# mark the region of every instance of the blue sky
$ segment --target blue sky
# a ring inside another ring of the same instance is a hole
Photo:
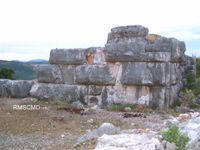
[[[0,59],[7,60],[28,60],[40,58],[48,59],[50,50],[54,48],[84,48],[94,46],[104,46],[107,39],[107,35],[111,28],[116,26],[140,24],[149,28],[151,34],[153,33],[168,37],[173,37],[185,41],[187,49],[186,54],[200,56],[200,9],[198,8],[200,4],[199,0],[168,0],[166,1],[154,0],[149,1],[143,0],[80,0],[19,0],[15,1],[11,0],[0,1]]]

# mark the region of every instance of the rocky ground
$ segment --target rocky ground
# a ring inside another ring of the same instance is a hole
[[[83,111],[80,109],[73,110],[68,108],[67,104],[56,101],[50,102],[39,101],[32,98],[19,99],[1,98],[0,101],[0,149],[71,149],[69,150],[78,149],[88,150],[93,149],[101,150],[106,149],[155,149],[155,145],[159,148],[161,139],[160,135],[160,131],[168,126],[169,124],[174,123],[178,124],[183,131],[189,132],[189,136],[193,138],[193,141],[199,140],[200,130],[200,120],[199,113],[193,113],[180,116],[177,118],[177,114],[169,112],[161,112],[147,111],[142,113],[130,112],[114,112],[96,109],[90,109]],[[28,110],[14,110],[13,107],[17,105],[35,105],[40,106],[40,109]]]

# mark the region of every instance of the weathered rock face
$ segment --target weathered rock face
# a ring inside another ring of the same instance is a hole
[[[122,68],[122,72],[121,83],[125,85],[147,85],[151,86],[156,85],[165,85],[166,64],[162,63],[128,63],[124,63]]]
[[[193,60],[184,54],[185,50],[185,43],[174,38],[168,38],[153,34],[148,34],[148,29],[139,25],[134,26],[126,26],[113,28],[108,35],[108,39],[105,48],[96,48],[92,47],[87,49],[55,49],[50,52],[50,65],[40,67],[38,73],[38,83],[34,85],[31,91],[31,95],[40,99],[56,99],[72,101],[80,101],[91,106],[98,105],[103,107],[115,103],[133,103],[144,104],[154,108],[166,108],[174,103],[178,96],[180,89],[187,84],[185,75],[188,70],[195,72],[194,65],[191,67]]]
[[[7,80],[5,80],[1,79],[0,82],[0,97],[4,97],[9,96],[9,94],[7,88],[7,84],[5,84],[9,81]]]
[[[180,41],[176,40],[178,39],[162,37],[158,35],[153,35],[151,34],[144,37],[140,37],[132,35],[126,36],[126,35],[122,38],[121,39],[122,36],[118,36],[119,33],[121,35],[121,30],[118,31],[118,26],[113,34],[111,29],[111,34],[114,36],[108,36],[108,41],[106,45],[105,44],[106,56],[106,60],[112,62],[152,62],[156,61],[165,62],[171,61],[172,62],[180,62],[184,61],[184,57],[185,57],[184,53],[186,49],[185,46],[184,42]],[[164,55],[169,59],[160,59]],[[147,32],[145,28],[143,28],[143,32]],[[127,28],[129,27],[124,27]]]
[[[22,98],[30,96],[30,92],[31,88],[34,83],[34,81],[17,80],[16,81],[14,80],[7,80],[1,79],[0,82],[0,97],[6,97],[8,96],[16,98]]]
[[[75,65],[80,65],[84,63],[85,61],[84,53],[83,49],[56,49],[51,51],[50,56],[49,62],[52,64],[58,64]]]
[[[30,92],[31,96],[35,97],[41,100],[59,100],[71,102],[77,101],[81,101],[82,99],[82,94],[86,94],[83,88],[80,87],[75,85],[59,84],[51,84],[38,83],[34,84]]]
[[[82,65],[77,67],[76,68],[76,82],[81,84],[98,85],[115,85],[116,78],[115,77],[116,75],[112,71],[112,67],[115,67],[111,65]]]
[[[39,70],[37,76],[38,82],[45,83],[64,83],[62,76],[61,71],[59,67],[54,65],[41,65],[39,68]]]
[[[140,25],[134,25],[132,26],[122,26],[116,27],[110,30],[112,31],[108,34],[108,41],[107,41],[108,43],[112,41],[116,41],[114,42],[124,39],[129,39],[133,37],[146,37],[149,31],[148,28],[146,28]]]

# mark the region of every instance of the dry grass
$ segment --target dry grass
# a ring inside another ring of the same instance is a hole
[[[29,98],[23,99],[16,99],[0,98],[0,132],[2,132],[11,135],[20,135],[31,136],[37,134],[44,135],[48,137],[48,141],[52,141],[56,144],[49,149],[71,149],[69,150],[78,149],[94,149],[96,143],[96,139],[93,139],[75,147],[74,145],[79,137],[87,132],[87,130],[92,130],[98,128],[101,124],[105,122],[109,122],[122,129],[122,130],[127,129],[125,130],[136,128],[153,128],[154,124],[158,123],[162,124],[162,119],[157,115],[147,114],[147,118],[123,118],[123,112],[112,112],[104,110],[100,112],[96,112],[92,111],[86,115],[74,114],[59,108],[65,108],[69,107],[69,104],[57,101],[47,102],[42,101],[38,101],[34,99]],[[13,104],[28,105],[41,105],[39,106],[46,109],[34,110],[13,110]],[[66,139],[60,144],[59,138],[62,134],[66,134]],[[92,122],[88,121],[92,119]]]
[[[49,103],[41,102],[35,102],[31,101],[19,102],[21,100],[13,99],[1,99],[0,114],[0,131],[7,134],[16,135],[28,135],[28,136],[32,134],[39,133],[47,136],[53,140],[53,139],[58,137],[64,133],[66,133],[69,135],[74,135],[67,141],[63,145],[59,145],[59,147],[54,147],[55,149],[60,148],[60,146],[64,149],[69,149],[67,148],[74,149],[73,144],[74,145],[78,137],[83,134],[89,129],[93,129],[97,127],[96,124],[91,124],[86,121],[90,118],[87,116],[83,116],[76,114],[72,114],[62,111],[57,111],[57,108],[63,107],[64,105],[60,103],[54,102]],[[12,106],[17,103],[21,105],[28,104],[36,105],[36,104],[41,106],[46,107],[46,109],[36,110],[12,110]],[[77,149],[84,147],[86,147],[89,149],[93,146],[94,148],[94,141],[89,142],[81,146],[76,148]]]
[[[92,130],[98,128],[102,123],[107,122],[113,123],[114,125],[119,126],[128,125],[120,119],[116,118],[110,119],[112,118],[103,118],[104,115],[96,114],[97,115],[92,114],[84,115],[77,114],[73,114],[59,108],[69,107],[67,103],[58,102],[58,101],[49,102],[37,101],[29,99],[10,99],[4,98],[6,99],[0,99],[1,103],[0,104],[0,132],[3,132],[7,134],[18,135],[30,135],[38,133],[45,135],[53,139],[59,137],[61,134],[66,133],[69,135],[73,135],[62,145],[59,145],[59,147],[53,147],[56,149],[61,147],[64,149],[93,149],[96,143],[96,139],[86,142],[76,147],[73,147],[79,137],[84,134],[88,130]],[[13,110],[13,104],[26,105],[40,105],[40,107],[46,109],[34,110]],[[92,123],[87,120],[93,119]]]

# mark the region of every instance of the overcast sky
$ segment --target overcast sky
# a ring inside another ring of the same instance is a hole
[[[7,60],[29,60],[39,58],[48,59],[50,50],[54,48],[84,48],[94,46],[103,46],[106,42],[108,33],[112,27],[124,25],[132,25],[139,24],[149,28],[150,33],[158,34],[169,37],[173,37],[186,42],[187,54],[192,55],[200,56],[200,0],[168,0],[164,1],[160,0],[81,0],[0,0],[0,59]]]

